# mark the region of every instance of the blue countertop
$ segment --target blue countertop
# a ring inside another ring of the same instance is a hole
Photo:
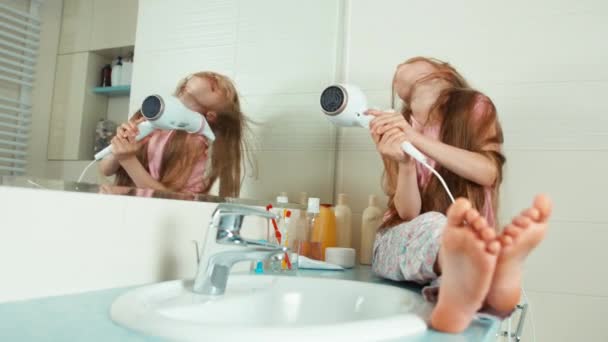
[[[50,297],[32,300],[4,303],[0,304],[0,341],[158,341],[162,340],[137,333],[113,323],[109,314],[112,302],[120,295],[134,287],[112,289],[55,297]],[[466,331],[457,335],[445,334],[430,330],[421,335],[394,341],[449,341],[494,341],[501,321],[488,319],[475,319]],[[324,277],[371,282],[379,282],[401,287],[420,292],[420,288],[416,285],[386,281],[374,276],[368,267],[359,267],[355,269],[344,271],[320,271],[300,270],[297,276],[310,277]]]

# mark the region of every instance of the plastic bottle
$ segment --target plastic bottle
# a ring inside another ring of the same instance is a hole
[[[299,240],[303,240],[306,229],[307,221],[306,210],[298,210],[298,212],[292,214],[288,227],[288,232],[290,243],[288,247],[294,251],[297,251],[298,247],[296,243]],[[307,206],[308,200],[308,196],[306,192],[301,192],[300,197],[299,203],[303,206]]]
[[[298,227],[299,229],[296,234],[298,238],[297,245],[297,250],[299,255],[302,255],[315,260],[322,260],[321,241],[314,241],[312,231],[319,217],[320,209],[320,198],[309,198],[306,216],[306,224],[302,227]]]
[[[122,57],[118,56],[116,61],[114,65],[112,66],[111,81],[112,86],[117,86],[121,84],[122,76]]]
[[[378,198],[374,195],[369,195],[369,206],[364,211],[362,215],[361,234],[361,242],[359,254],[360,256],[360,263],[364,265],[370,265],[372,260],[373,247],[376,233],[378,228],[382,222],[383,214],[382,210],[378,207]]]
[[[102,68],[101,72],[101,76],[100,87],[108,87],[112,86],[111,80],[112,66],[109,64],[107,64]]]
[[[328,247],[336,247],[337,243],[336,224],[336,218],[334,212],[329,204],[322,204],[320,207],[319,213],[313,225],[312,238],[313,243],[320,243],[321,259],[316,260],[325,260],[325,249]]]
[[[340,247],[350,248],[352,245],[352,213],[351,209],[347,206],[346,201],[346,194],[339,194],[337,204],[334,209],[336,220],[337,246]]]
[[[130,85],[132,76],[133,60],[130,58],[126,58],[126,59],[122,61],[122,69],[121,74],[120,85]]]

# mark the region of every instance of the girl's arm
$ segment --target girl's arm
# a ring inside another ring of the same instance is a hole
[[[407,158],[410,160],[404,163],[399,163],[398,169],[397,184],[393,201],[400,218],[408,221],[413,219],[419,215],[421,211],[421,195],[418,187],[416,169],[415,163],[412,158]]]
[[[135,156],[131,156],[120,161],[120,164],[127,173],[134,183],[137,188],[150,189],[162,191],[168,190],[164,185],[153,178],[145,169],[140,162]]]
[[[397,163],[398,167],[397,179],[385,179],[385,181],[392,182],[396,182],[396,184],[384,184],[387,189],[395,188],[393,200],[397,212],[401,218],[408,221],[419,215],[421,210],[421,198],[418,186],[416,168],[414,160],[404,153],[400,146],[402,142],[406,141],[405,133],[398,129],[393,129],[380,136],[372,133],[372,137],[377,147],[385,162],[385,169],[390,169],[389,163],[392,161]]]
[[[411,143],[427,156],[457,175],[480,185],[487,187],[494,186],[498,173],[497,167],[494,161],[488,157],[480,153],[473,152],[452,146],[425,136],[416,132],[412,134]],[[489,144],[483,149],[489,151],[495,150],[493,144]]]
[[[410,142],[424,154],[434,160],[439,164],[459,176],[483,186],[493,186],[496,180],[498,172],[495,162],[489,157],[481,153],[473,152],[446,144],[442,142],[428,137],[421,133],[416,131],[403,117],[400,113],[386,113],[374,111],[369,111],[369,114],[376,116],[371,125],[371,129],[377,134],[381,134],[394,128],[398,128],[403,131],[406,136],[406,140]],[[494,143],[490,143],[483,147],[483,151],[499,151],[500,145]],[[495,133],[490,131],[490,136]]]
[[[111,154],[100,161],[99,166],[99,168],[102,174],[107,177],[110,176],[114,175],[118,170],[120,166],[120,164],[116,158]]]
[[[115,137],[116,136],[120,137],[124,139],[131,139],[138,134],[137,124],[143,121],[141,114],[137,113],[128,121],[122,124],[117,128]],[[101,160],[99,164],[99,168],[102,174],[107,177],[115,174],[118,170],[120,166],[119,160],[115,157],[116,151],[113,151],[113,153]],[[116,141],[113,138],[112,142]]]
[[[111,172],[115,162],[126,171],[136,187],[157,190],[168,190],[163,184],[155,180],[142,165],[136,154],[151,136],[149,136],[140,141],[135,140],[138,130],[134,123],[129,122],[125,124],[128,128],[123,132],[116,135],[112,140],[112,149],[113,153],[112,157],[108,157],[109,161],[101,165]]]

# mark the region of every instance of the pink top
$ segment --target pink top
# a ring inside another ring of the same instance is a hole
[[[157,182],[160,178],[160,170],[165,146],[174,133],[174,131],[158,130],[152,133],[148,145],[147,154],[148,152],[149,170],[150,174]],[[207,164],[208,156],[208,144],[206,138],[197,134],[189,134],[187,139],[196,139],[201,145],[201,152],[200,157],[193,169],[184,188],[179,191],[197,193],[202,191],[205,187],[204,172]]]
[[[495,214],[494,214],[492,197],[493,189],[492,187],[486,187],[485,194],[485,205],[480,214],[485,217],[488,223],[491,227],[495,227]],[[441,125],[439,124],[424,127],[411,115],[412,127],[426,136],[436,140],[440,140]],[[428,183],[433,176],[432,172],[416,160],[416,165],[418,185],[420,189],[423,189]],[[473,112],[474,117],[486,113],[487,106],[490,103],[485,100],[481,99],[475,105],[473,109],[474,113]],[[427,156],[428,164],[434,168],[436,164],[436,162]]]

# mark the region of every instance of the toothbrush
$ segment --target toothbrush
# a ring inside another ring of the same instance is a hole
[[[289,235],[288,237],[288,231],[289,227],[288,227],[290,219],[291,214],[291,210],[284,210],[285,215],[284,224],[285,228],[285,232],[284,247],[288,247],[289,240],[288,242]],[[287,268],[291,270],[291,264],[289,263],[290,264],[287,263],[289,259],[288,257],[282,261],[282,267],[283,269]],[[286,255],[287,257],[287,253],[285,253]]]
[[[272,217],[271,222],[274,228],[275,236],[279,244],[281,243],[281,240],[282,236],[275,219],[273,218]],[[267,211],[270,211],[273,207],[270,203],[266,208]]]
[[[278,243],[281,244],[282,236],[275,219],[273,217],[271,220],[275,233],[275,236],[277,240]],[[285,260],[290,270],[292,266],[287,252],[285,252]],[[266,208],[267,211],[270,211],[273,207],[270,203]]]

